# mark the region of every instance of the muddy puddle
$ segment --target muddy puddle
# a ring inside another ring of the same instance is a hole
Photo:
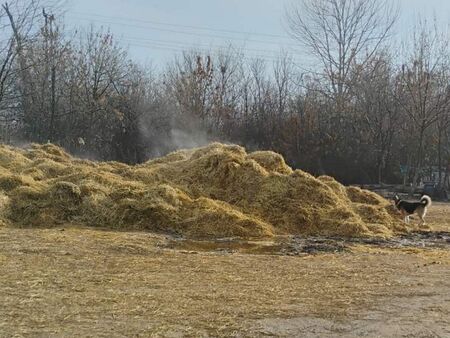
[[[413,248],[450,249],[450,232],[414,232],[389,239],[375,238],[343,238],[311,237],[289,236],[281,236],[269,241],[252,241],[235,239],[231,238],[215,240],[203,240],[171,239],[163,245],[163,248],[179,250],[185,253],[210,252],[223,253],[236,253],[257,254],[298,256],[325,253],[334,253],[350,251],[351,246],[359,244],[387,248]]]

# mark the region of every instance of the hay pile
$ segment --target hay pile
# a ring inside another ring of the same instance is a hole
[[[50,144],[33,146],[28,151],[0,145],[0,222],[24,226],[50,226],[69,223],[121,229],[139,229],[193,237],[265,237],[277,234],[290,234],[344,236],[389,236],[397,232],[406,231],[405,226],[389,213],[389,202],[371,192],[352,187],[346,188],[330,177],[324,176],[316,178],[300,170],[293,171],[279,154],[261,151],[247,154],[243,147],[215,143],[202,148],[178,151],[140,165],[132,166],[114,162],[99,163],[73,158],[60,148]]]

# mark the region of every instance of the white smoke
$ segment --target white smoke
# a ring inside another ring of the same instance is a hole
[[[179,129],[172,129],[170,132],[171,137],[170,139],[171,145],[177,149],[187,149],[199,147],[203,146],[209,143],[209,141],[206,132],[202,130],[198,130],[193,133]]]

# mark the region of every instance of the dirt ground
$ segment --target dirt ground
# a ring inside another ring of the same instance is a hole
[[[23,229],[0,227],[0,337],[193,337],[222,336],[245,337],[271,336],[342,337],[450,337],[450,204],[434,203],[429,214],[430,232],[415,233],[388,241],[354,241],[320,238],[291,238],[277,239],[272,242],[244,242],[226,240],[214,242],[184,241],[147,233],[120,232],[71,227],[52,229]]]

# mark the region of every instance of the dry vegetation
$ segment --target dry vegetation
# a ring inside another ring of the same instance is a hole
[[[290,234],[342,236],[388,236],[408,230],[392,212],[389,202],[373,193],[353,187],[347,188],[328,176],[315,177],[300,170],[293,171],[279,154],[267,151],[247,154],[244,147],[214,143],[206,147],[190,150],[182,150],[140,165],[130,166],[115,162],[93,162],[72,158],[60,148],[50,144],[33,146],[28,151],[6,146],[0,146],[0,187],[3,192],[3,221],[20,226],[50,227],[68,223],[79,225],[124,229],[136,229],[168,234],[207,238],[228,237],[260,238]]]
[[[219,251],[200,251],[194,246],[181,251],[167,248],[168,237],[146,233],[106,231],[72,227],[47,229],[1,227],[0,232],[0,292],[2,299],[0,310],[0,336],[23,336],[27,337],[70,336],[122,337],[137,336],[261,336],[272,335],[291,336],[304,334],[323,337],[375,335],[390,336],[442,337],[450,335],[450,251],[446,248],[404,248],[392,249],[366,245],[354,245],[344,252],[297,256],[271,255],[256,255]],[[432,228],[439,227],[448,231],[448,204],[434,206],[431,212]]]
[[[362,236],[367,239],[380,234],[388,237],[396,234],[390,224],[399,224],[388,212],[387,202],[376,195],[356,188],[346,188],[329,177],[315,178],[300,171],[292,171],[279,155],[267,152],[248,154],[240,147],[215,144],[208,147],[190,151],[183,151],[134,167],[116,163],[97,163],[74,159],[53,145],[36,146],[27,151],[2,146],[0,153],[2,197],[0,203],[2,224],[0,228],[0,298],[0,336],[48,337],[53,336],[109,337],[152,336],[288,336],[303,335],[325,337],[387,336],[441,337],[450,335],[450,254],[448,243],[441,246],[392,247],[353,243],[338,252],[287,256],[280,249],[279,235],[298,234]],[[435,203],[430,211],[430,231],[450,231],[449,205]],[[240,240],[225,244],[210,237],[240,234]],[[185,241],[173,238],[170,227],[195,240]],[[294,221],[296,214],[301,221],[296,228]],[[315,228],[309,217],[321,223]],[[280,216],[287,226],[279,227]],[[129,232],[144,229],[158,232]],[[249,234],[260,239],[247,240]],[[297,207],[298,213],[290,214]]]

